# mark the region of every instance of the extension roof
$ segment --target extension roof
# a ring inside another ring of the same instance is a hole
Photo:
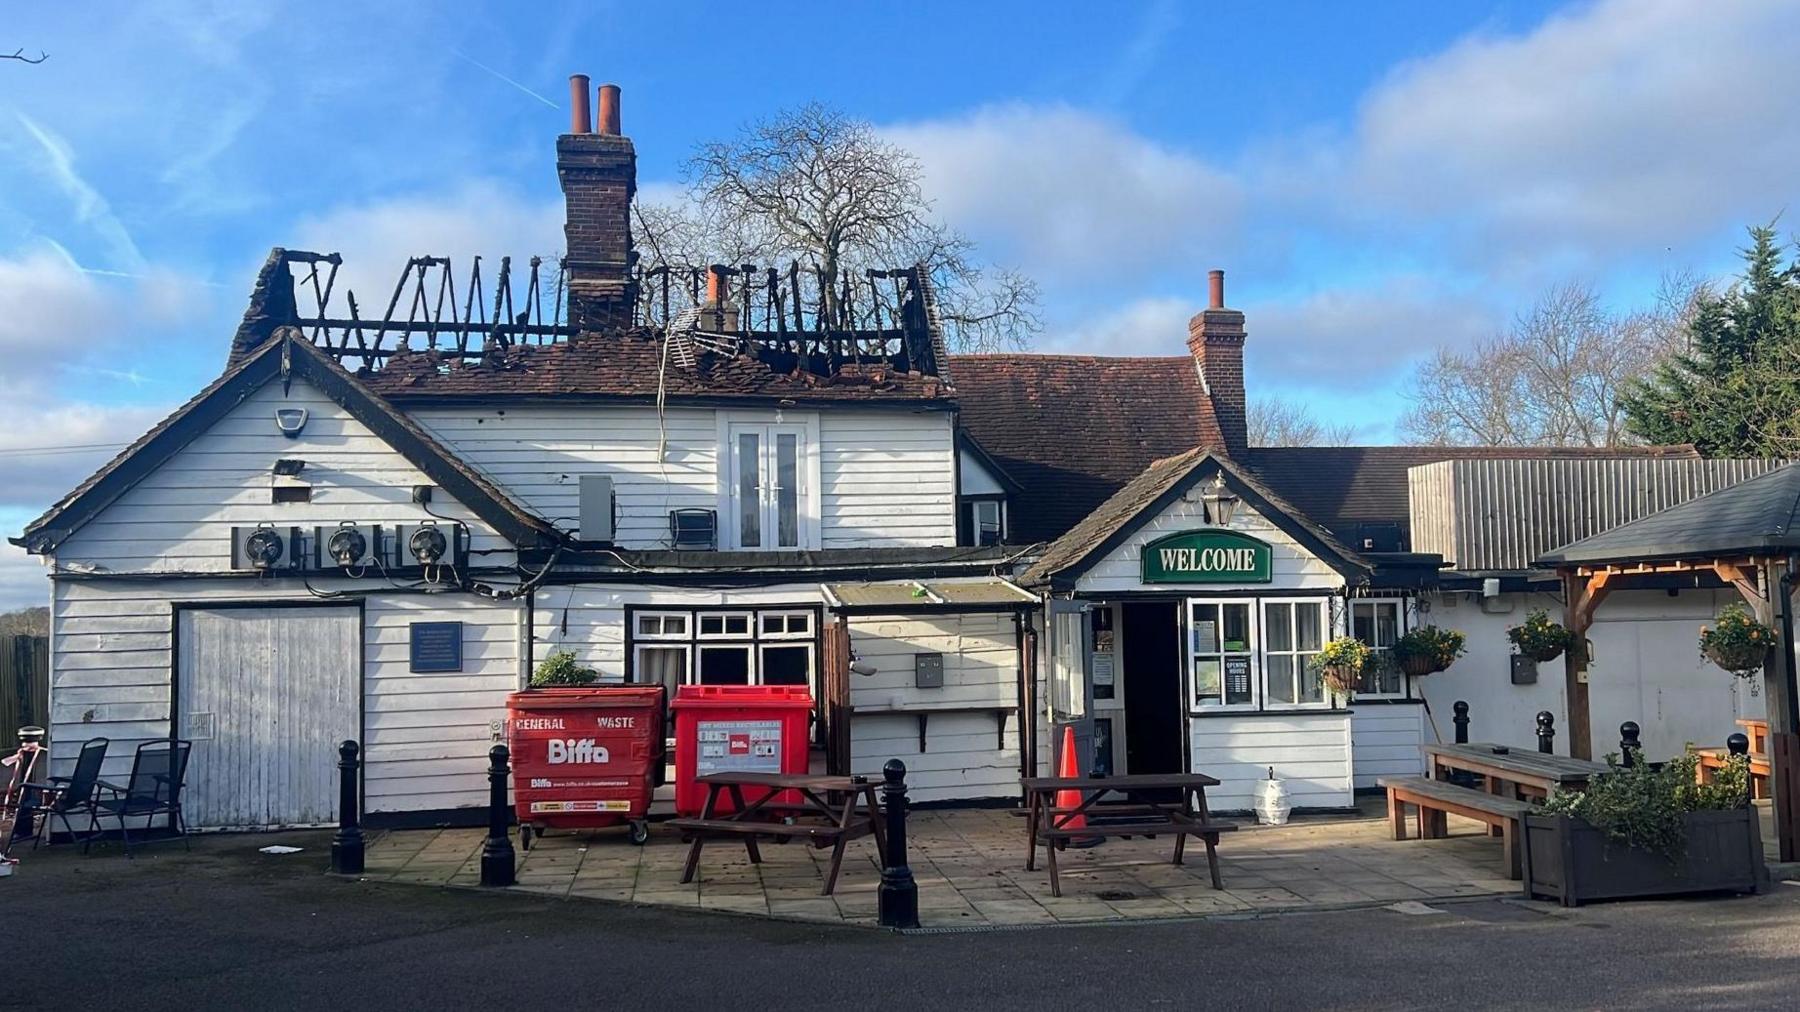
[[[538,547],[564,540],[550,524],[519,506],[387,401],[318,350],[295,328],[282,328],[258,350],[240,359],[217,379],[124,450],[30,524],[11,542],[35,553],[48,552],[205,431],[250,394],[272,380],[302,376],[379,436],[446,492],[519,547]]]
[[[1082,573],[1124,543],[1141,525],[1161,513],[1189,489],[1216,473],[1223,473],[1227,487],[1264,518],[1353,583],[1367,583],[1375,573],[1377,562],[1352,550],[1255,477],[1206,447],[1197,447],[1181,454],[1154,462],[1070,530],[1051,544],[1020,579],[1027,586],[1049,584],[1056,588],[1072,586]],[[1433,567],[1429,559],[1407,559],[1408,564]]]
[[[1546,568],[1666,560],[1782,555],[1800,552],[1800,464],[1791,464],[1548,552],[1538,563]]]
[[[1021,491],[1009,518],[1012,540],[1021,543],[1048,542],[1059,537],[1158,460],[1201,446],[1222,446],[1219,426],[1192,357],[1114,357],[1024,354],[951,355],[949,368],[956,384],[961,424]]]

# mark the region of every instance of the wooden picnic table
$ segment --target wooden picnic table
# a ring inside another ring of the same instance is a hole
[[[1216,847],[1220,833],[1236,830],[1236,825],[1211,823],[1204,794],[1205,787],[1217,786],[1220,781],[1206,774],[1148,774],[1099,777],[1026,777],[1019,781],[1026,795],[1028,839],[1027,870],[1034,870],[1038,846],[1045,846],[1053,896],[1061,896],[1056,851],[1071,839],[1109,836],[1132,837],[1170,833],[1176,836],[1172,864],[1182,865],[1186,836],[1193,835],[1204,841],[1213,888],[1222,889]],[[1080,792],[1080,804],[1064,809],[1056,799],[1064,791]],[[1175,801],[1149,801],[1145,795],[1157,791],[1178,793]],[[1085,827],[1070,825],[1079,816],[1089,820]],[[1108,795],[1120,795],[1119,801],[1104,801]]]
[[[692,841],[680,882],[692,882],[706,839],[741,838],[752,864],[762,863],[757,841],[761,836],[779,840],[802,839],[817,848],[831,846],[833,851],[821,895],[832,895],[847,843],[864,835],[874,835],[879,857],[885,867],[886,849],[875,783],[867,777],[757,772],[719,772],[699,777],[696,781],[709,789],[699,817],[674,819],[669,824]],[[734,807],[731,813],[717,814],[721,792],[728,793]],[[745,788],[761,789],[761,796],[746,803]]]
[[[1440,744],[1423,745],[1431,779],[1447,780],[1451,771],[1460,771],[1480,775],[1486,779],[1488,792],[1511,798],[1544,798],[1556,790],[1585,788],[1590,778],[1607,770],[1604,764],[1587,760],[1538,752],[1534,749],[1490,743]]]

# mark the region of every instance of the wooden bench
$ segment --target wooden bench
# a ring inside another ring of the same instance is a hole
[[[1522,817],[1535,808],[1531,803],[1422,777],[1382,777],[1377,782],[1386,789],[1389,821],[1394,840],[1406,840],[1405,805],[1413,805],[1418,811],[1418,832],[1421,839],[1443,838],[1447,835],[1446,816],[1452,813],[1500,829],[1503,848],[1503,866],[1508,878],[1517,880],[1522,877],[1520,856]]]
[[[1752,752],[1746,755],[1752,795],[1755,799],[1766,799],[1771,796],[1770,783],[1772,768],[1768,755]],[[1703,784],[1711,782],[1718,771],[1726,767],[1731,758],[1727,749],[1718,748],[1696,749],[1698,761],[1696,772],[1698,782]]]

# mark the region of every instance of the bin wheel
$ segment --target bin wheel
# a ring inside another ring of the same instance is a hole
[[[531,848],[533,834],[531,825],[522,823],[519,828],[520,840],[522,849],[528,852]]]
[[[650,833],[650,828],[647,820],[631,820],[628,825],[629,839],[633,845],[642,846],[647,843]]]

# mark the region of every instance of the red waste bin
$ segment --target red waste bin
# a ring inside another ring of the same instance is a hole
[[[677,813],[689,817],[701,814],[708,788],[696,782],[699,776],[719,772],[758,772],[807,773],[809,766],[809,722],[814,704],[808,688],[801,686],[681,686],[672,705],[676,724],[675,795]],[[722,791],[713,814],[723,814],[736,810],[728,794]],[[771,804],[799,803],[799,797],[776,797]],[[745,801],[751,805],[764,795],[746,790]]]
[[[541,835],[546,828],[597,828],[629,823],[631,842],[642,845],[648,838],[647,816],[663,760],[665,694],[663,686],[619,686],[535,689],[509,694],[507,732],[512,761],[515,808],[524,846],[529,848],[533,831]]]

